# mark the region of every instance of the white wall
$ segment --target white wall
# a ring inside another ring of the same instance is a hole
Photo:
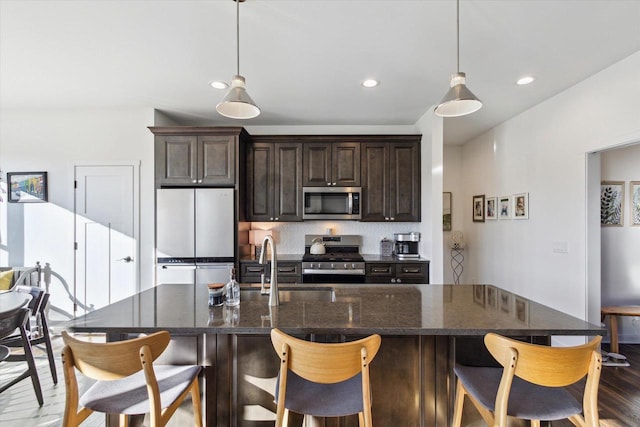
[[[74,260],[73,239],[74,234],[73,213],[74,193],[73,189],[74,163],[88,161],[140,161],[140,209],[141,225],[140,229],[141,285],[153,284],[153,237],[154,233],[153,192],[148,190],[153,188],[153,134],[145,127],[153,125],[154,113],[152,109],[84,110],[1,110],[0,115],[0,168],[4,180],[8,171],[47,171],[49,182],[49,204],[7,204],[5,194],[0,209],[0,265],[30,266],[39,260],[43,265],[46,261],[72,286],[74,278],[73,264]]]
[[[598,313],[586,310],[595,302],[587,300],[587,228],[586,198],[587,186],[586,153],[640,139],[640,78],[640,51],[525,112],[507,121],[464,145],[462,157],[463,202],[462,213],[457,209],[455,214],[463,216],[467,241],[465,275],[468,281],[494,284],[578,317],[599,323]],[[470,216],[472,195],[501,196],[529,192],[530,211],[528,220],[509,220],[473,223]],[[553,253],[554,242],[567,243],[568,253]]]
[[[608,151],[601,153],[601,179],[611,181],[625,181],[623,227],[601,227],[602,282],[601,287],[602,306],[623,305],[640,305],[640,226],[631,226],[630,181],[640,181],[640,144]],[[640,342],[640,318],[620,317],[619,322],[619,338],[621,342]]]
[[[443,192],[451,192],[452,204],[452,231],[458,230],[464,232],[464,226],[463,215],[468,209],[469,204],[463,195],[462,172],[462,146],[456,145],[445,145],[443,158],[444,164]],[[444,278],[443,283],[454,283],[454,280],[451,265],[451,251],[448,245],[448,240],[451,234],[451,230],[443,232]],[[459,283],[472,283],[467,279],[468,273],[465,261],[462,264],[463,269]],[[462,255],[466,255],[463,250]]]

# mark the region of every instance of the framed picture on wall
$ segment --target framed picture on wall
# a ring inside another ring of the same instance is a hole
[[[511,203],[511,196],[502,196],[498,198],[498,218],[502,220],[507,219],[511,219],[511,212],[512,208]]]
[[[529,219],[529,206],[528,193],[521,193],[513,195],[513,219]]]
[[[484,222],[484,207],[485,195],[477,195],[473,197],[473,222]]]
[[[623,226],[624,195],[624,181],[603,181],[601,184],[601,226]]]
[[[12,203],[29,203],[46,202],[48,197],[47,190],[47,172],[8,172],[7,177],[9,196],[8,201]]]
[[[452,192],[443,192],[443,231],[451,231],[452,227]]]
[[[485,219],[490,220],[496,220],[497,218],[497,197],[490,197],[486,199],[485,204]]]
[[[631,226],[640,226],[640,181],[630,181],[630,194],[631,216]]]

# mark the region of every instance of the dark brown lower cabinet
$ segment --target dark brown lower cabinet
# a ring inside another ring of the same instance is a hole
[[[366,283],[382,283],[405,284],[429,284],[429,262],[425,261],[417,262],[402,261],[404,262],[367,262],[365,265],[365,279]]]

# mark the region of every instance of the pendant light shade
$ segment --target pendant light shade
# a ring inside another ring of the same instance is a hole
[[[239,20],[239,3],[246,0],[232,0],[236,2],[236,28],[237,50],[237,73],[232,79],[230,88],[226,95],[216,107],[219,114],[234,119],[248,119],[256,117],[260,114],[260,110],[246,91],[245,86],[245,78],[240,75],[239,66],[240,61]]]
[[[435,114],[442,117],[458,117],[473,113],[482,107],[482,103],[466,86],[466,74],[459,71],[459,0],[457,0],[456,6],[457,38],[457,72],[450,77],[450,88],[435,109]]]
[[[260,109],[256,106],[254,102],[246,91],[245,86],[245,80],[243,76],[237,75],[232,77],[231,87],[226,95],[220,103],[216,107],[217,111],[223,116],[235,119],[248,119],[256,117],[260,114]]]
[[[462,116],[473,113],[482,107],[482,103],[465,85],[466,78],[465,73],[459,72],[450,76],[450,85],[451,87],[440,102],[440,104],[436,107],[435,112],[438,116],[445,117],[455,117]]]

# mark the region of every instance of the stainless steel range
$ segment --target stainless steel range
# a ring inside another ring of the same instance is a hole
[[[305,235],[305,253],[302,260],[302,283],[365,283],[365,265],[363,257],[359,252],[361,241],[361,236],[355,235]]]

